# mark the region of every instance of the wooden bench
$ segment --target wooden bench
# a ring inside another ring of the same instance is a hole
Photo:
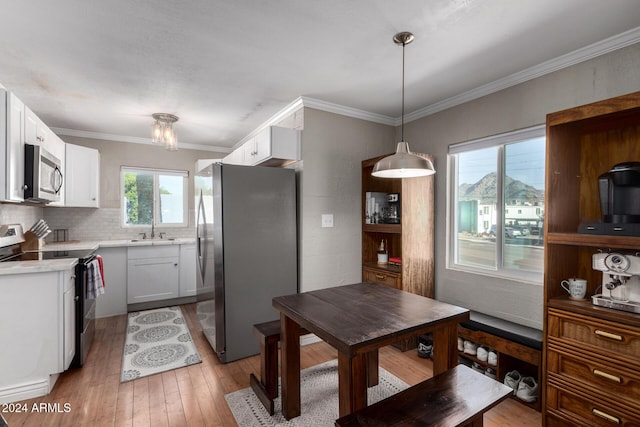
[[[458,333],[461,338],[492,348],[497,352],[498,362],[496,366],[488,366],[496,370],[496,379],[502,383],[506,374],[514,369],[524,376],[533,376],[539,384],[542,372],[541,367],[542,363],[542,331],[473,311],[470,314],[470,320],[461,323],[458,328]],[[539,411],[541,410],[541,386],[538,390],[538,397],[535,402],[528,403],[516,398],[516,400]],[[460,353],[462,357],[485,365],[474,357]]]
[[[483,426],[483,414],[513,393],[512,389],[463,365],[458,365],[452,369],[400,392],[352,414],[340,418],[334,423],[338,427],[369,426],[413,426],[417,425],[447,427],[469,426],[478,427]]]
[[[252,372],[250,375],[250,383],[251,387],[258,398],[267,410],[270,415],[274,415],[274,400],[278,395],[278,346],[280,339],[280,320],[275,320],[254,325],[253,330],[254,336],[259,340],[260,348],[260,380]],[[310,333],[302,327],[300,329],[300,335],[304,335]]]

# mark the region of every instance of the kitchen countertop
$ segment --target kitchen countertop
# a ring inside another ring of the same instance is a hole
[[[57,271],[64,271],[73,268],[78,262],[78,258],[60,258],[62,259],[44,260],[16,261],[12,261],[0,263],[0,276],[9,275],[31,273],[39,273]]]
[[[41,250],[46,251],[98,250],[99,248],[118,247],[152,246],[169,245],[178,245],[195,243],[195,238],[178,238],[174,239],[146,239],[95,241],[76,241],[47,243],[43,245]],[[61,259],[24,261],[12,261],[0,263],[0,276],[5,275],[59,271],[67,270],[74,267],[78,263],[78,258],[59,258]]]

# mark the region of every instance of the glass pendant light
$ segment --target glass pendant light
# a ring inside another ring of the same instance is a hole
[[[405,45],[411,43],[414,39],[413,33],[407,32],[402,32],[395,35],[393,39],[396,44],[401,44],[403,49],[402,60],[402,102],[401,125],[401,140],[397,145],[396,153],[382,159],[375,164],[373,170],[372,175],[380,178],[407,178],[425,176],[434,174],[435,170],[431,161],[423,157],[412,154],[409,150],[408,143],[404,141],[404,97],[405,85],[404,81],[405,67]]]
[[[155,145],[163,146],[170,151],[176,151],[178,148],[177,137],[173,128],[173,123],[177,122],[179,118],[175,115],[164,113],[156,113],[152,114],[154,121],[152,125],[152,143]]]

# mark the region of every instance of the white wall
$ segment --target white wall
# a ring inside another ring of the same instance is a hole
[[[542,286],[475,275],[446,269],[446,160],[448,145],[545,123],[546,114],[640,90],[640,44],[636,44],[496,93],[406,124],[405,134],[413,150],[434,154],[437,172],[435,189],[436,211],[436,298],[519,323],[542,329],[543,307]]]

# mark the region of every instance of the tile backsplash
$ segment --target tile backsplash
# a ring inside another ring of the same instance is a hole
[[[75,240],[88,241],[134,239],[139,237],[139,233],[146,232],[148,237],[152,227],[128,228],[120,227],[120,208],[102,208],[98,209],[86,208],[49,208],[44,210],[44,218],[51,230],[60,229],[68,229],[68,240]],[[168,238],[186,238],[195,237],[195,227],[194,223],[195,211],[189,210],[189,227],[155,227],[156,236],[161,232],[165,233]],[[53,241],[53,233],[46,240]]]
[[[0,225],[13,224],[21,224],[24,230],[28,230],[34,223],[43,218],[43,208],[31,206],[5,203],[0,204]]]

